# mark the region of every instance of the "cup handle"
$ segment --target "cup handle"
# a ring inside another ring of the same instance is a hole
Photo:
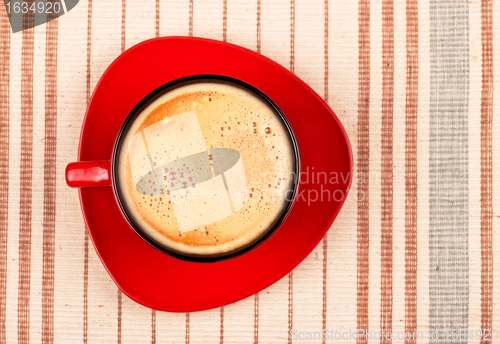
[[[83,187],[90,187],[111,186],[111,161],[90,161],[88,162],[74,162],[67,165],[65,173],[67,186],[80,188]]]

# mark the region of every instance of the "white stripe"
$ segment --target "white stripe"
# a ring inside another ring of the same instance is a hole
[[[253,342],[254,334],[254,312],[255,296],[250,296],[250,297],[232,304],[230,304],[224,307],[224,343],[237,343],[242,341]]]
[[[481,290],[481,228],[480,224],[481,210],[480,202],[481,174],[481,123],[481,84],[482,80],[481,67],[481,2],[471,2],[469,5],[469,28],[470,56],[469,60],[470,76],[469,103],[469,128],[468,132],[469,150],[469,224],[469,329],[481,329],[481,312],[480,308]]]
[[[400,342],[396,337],[398,333],[404,333],[405,307],[405,122],[406,84],[407,80],[406,69],[406,6],[405,2],[394,1],[394,96],[393,119],[393,303],[392,334],[395,339],[394,343]]]
[[[255,51],[257,46],[257,25],[256,27],[257,19],[257,12],[256,1],[227,1],[227,41],[231,43],[239,45]]]
[[[382,84],[382,2],[370,2],[370,85],[369,130],[369,144],[370,148],[369,153],[369,195],[369,268],[368,319],[369,323],[368,327],[368,331],[374,333],[380,333],[381,278],[381,149],[381,138]],[[380,339],[375,336],[370,340],[368,336],[368,343],[379,343]]]
[[[315,90],[318,94],[323,95],[324,91],[324,19],[324,0],[311,1],[305,0],[296,0],[295,5],[295,74]],[[323,268],[322,259],[322,242],[304,259],[294,271],[293,277],[294,311],[293,328],[298,331],[313,332],[322,332],[322,304],[323,300],[322,289],[322,272]],[[310,179],[319,172],[326,172],[311,169]],[[309,20],[313,16],[317,17],[313,23]],[[319,202],[329,202],[326,199]]]
[[[127,0],[126,5],[126,10],[125,33],[126,33],[125,48],[127,49],[134,45],[147,39],[153,38],[155,35],[156,11],[155,0],[148,1],[136,0]]]
[[[186,317],[185,313],[172,313],[162,312],[156,311],[156,334],[157,344],[163,343],[168,344],[185,344],[185,331]]]
[[[290,0],[262,0],[261,5],[261,53],[266,56],[281,64],[288,69],[290,64]],[[286,343],[288,336],[288,275],[270,287],[259,293],[259,342],[264,343]]]
[[[90,240],[89,245],[88,286],[88,343],[116,342],[117,336],[117,289],[99,259]],[[122,7],[120,2],[92,1],[92,8],[91,87],[91,92],[104,71],[109,65],[121,52],[121,17]],[[75,9],[81,10],[78,5]],[[82,96],[84,91],[82,88]]]
[[[176,35],[187,36],[189,33],[189,0],[179,0],[174,3],[168,2],[170,3],[162,2],[160,4],[160,36]]]
[[[334,333],[344,333],[357,328],[356,315],[356,292],[357,280],[356,276],[357,262],[356,258],[357,248],[356,224],[357,220],[357,174],[354,174],[351,190],[337,218],[328,233],[327,302],[327,321],[326,328]],[[349,137],[353,153],[353,161],[357,163],[357,140],[358,62],[358,33],[356,29],[349,29],[358,27],[358,1],[338,2],[329,2],[329,104],[343,124]],[[346,343],[355,343],[355,340],[341,340]]]
[[[417,164],[418,178],[417,244],[418,259],[417,272],[417,331],[423,333],[425,337],[429,329],[429,152],[430,94],[429,90],[430,80],[430,7],[429,0],[425,0],[418,3],[418,32],[419,30],[418,47],[419,70],[418,79],[418,134],[417,152],[418,160]]]
[[[290,65],[290,0],[261,0],[261,53],[288,69]]]
[[[22,36],[21,32],[16,34],[11,34],[10,51],[10,93],[9,98],[10,102],[9,131],[9,185],[8,218],[7,259],[6,312],[6,339],[7,343],[13,343],[17,342],[17,314],[18,292],[19,262],[19,211],[20,193],[19,186],[20,164],[21,126],[21,58]]]
[[[191,313],[190,316],[190,343],[192,344],[219,343],[220,325],[220,308],[215,309],[207,310],[207,311]]]
[[[295,0],[295,74],[305,82],[321,96],[324,94],[324,0],[316,0],[312,1],[304,0]],[[311,21],[312,16],[316,19]]]
[[[43,247],[43,229],[42,225],[43,221],[44,185],[44,150],[45,86],[45,54],[46,32],[46,25],[40,25],[34,29],[33,81],[33,148],[32,193],[32,220],[31,253],[30,306],[30,326],[29,330],[30,336],[30,342],[41,342],[42,302]]]
[[[151,337],[151,309],[143,306],[130,299],[126,295],[122,295],[122,343],[124,344],[128,343],[133,344],[144,342],[148,342]]]
[[[286,276],[268,288],[259,293],[259,343],[287,343],[287,339],[289,338],[288,327],[288,274]]]
[[[83,339],[83,293],[84,247],[85,229],[79,202],[77,190],[68,188],[64,179],[64,173],[67,163],[76,159],[82,120],[86,109],[86,101],[85,96],[86,82],[87,3],[82,2],[72,10],[72,19],[65,17],[58,19],[57,91],[57,130],[56,191],[55,255],[54,288],[54,343],[81,343]],[[75,54],[74,46],[82,47],[82,53]],[[94,250],[90,243],[89,250]],[[75,93],[68,90],[79,90]]]
[[[223,2],[219,1],[215,2],[210,0],[194,0],[193,27],[193,32],[194,36],[216,39],[217,40],[222,40],[222,34],[223,26],[222,22],[223,14]]]

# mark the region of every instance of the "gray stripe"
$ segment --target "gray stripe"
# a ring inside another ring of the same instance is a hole
[[[439,332],[439,340],[431,340],[431,343],[467,343],[466,336],[456,339],[452,338],[452,330],[468,329],[469,301],[468,213],[468,113],[469,91],[469,15],[468,0],[431,0],[430,9],[431,22],[430,45],[431,65],[430,126],[430,232],[429,236],[430,272],[429,292],[430,306],[430,332]],[[446,330],[449,334],[446,339]]]

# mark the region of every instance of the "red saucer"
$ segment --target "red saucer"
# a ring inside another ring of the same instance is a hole
[[[300,153],[300,179],[295,200],[286,219],[268,240],[249,252],[235,258],[214,263],[198,263],[178,260],[151,247],[137,235],[122,214],[111,187],[79,188],[83,216],[95,248],[103,264],[114,281],[124,294],[142,305],[162,311],[189,312],[219,307],[247,297],[273,284],[292,270],[315,248],[335,219],[344,201],[352,181],[353,160],[350,144],[342,124],[330,108],[309,86],[283,67],[262,55],[238,46],[208,39],[181,37],[167,37],[145,41],[131,48],[118,57],[106,70],[96,87],[89,104],[81,132],[78,161],[111,160],[115,141],[124,120],[135,105],[151,92],[163,84],[187,76],[201,74],[223,75],[238,79],[256,87],[272,99],[285,114],[295,134]],[[327,183],[324,179],[318,172],[327,172]],[[319,175],[322,183],[316,182]]]

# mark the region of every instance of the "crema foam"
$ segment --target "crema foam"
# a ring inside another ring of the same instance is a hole
[[[140,109],[128,125],[121,139],[117,156],[116,173],[119,195],[128,217],[148,238],[165,249],[181,254],[199,256],[219,255],[238,251],[257,241],[276,225],[286,211],[294,187],[295,155],[293,143],[287,128],[278,114],[268,102],[255,93],[239,85],[219,81],[199,80],[168,89]]]

